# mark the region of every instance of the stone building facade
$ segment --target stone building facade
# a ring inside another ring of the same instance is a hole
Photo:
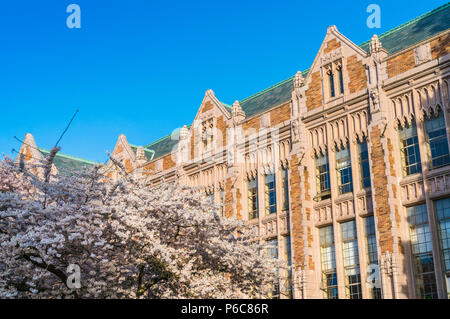
[[[449,145],[450,123],[450,5],[447,4],[360,45],[355,44],[339,32],[335,26],[329,27],[322,44],[310,68],[251,97],[228,105],[220,101],[212,90],[207,91],[192,124],[176,130],[170,135],[144,147],[131,146],[122,134],[117,141],[113,154],[124,163],[127,171],[145,176],[148,185],[156,185],[165,181],[175,181],[198,187],[221,207],[223,216],[235,216],[258,226],[261,240],[266,240],[273,248],[272,253],[292,265],[291,280],[278,286],[277,293],[283,298],[450,298],[450,166]],[[105,168],[105,174],[113,179],[117,168],[110,161]]]

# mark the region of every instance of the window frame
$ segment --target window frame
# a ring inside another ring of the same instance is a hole
[[[422,166],[420,152],[420,148],[418,138],[417,127],[415,122],[408,127],[399,127],[399,138],[400,154],[402,165],[402,172],[404,177],[408,176],[422,172]],[[410,161],[413,157],[415,160],[414,162]]]
[[[348,193],[353,192],[353,183],[352,168],[350,148],[349,149],[348,144],[344,149],[340,150],[336,150],[336,168],[335,166],[336,171],[338,190],[339,194],[342,195]],[[338,158],[338,154],[343,152],[347,153],[346,157]],[[345,166],[339,166],[343,163],[347,163]],[[349,180],[345,182],[342,181],[346,178]]]
[[[259,218],[259,214],[258,193],[258,178],[256,177],[250,180],[247,180],[247,203],[248,219],[251,220]],[[254,187],[250,187],[250,183],[254,183]]]
[[[450,164],[450,157],[448,143],[448,139],[445,121],[444,114],[440,110],[438,116],[427,119],[424,122],[424,129],[426,138],[427,152],[428,157],[429,161],[429,168],[434,169],[445,166]],[[446,153],[444,154],[433,157],[433,149],[436,149],[431,145],[438,145],[441,144],[445,144],[441,147],[445,147]],[[433,133],[441,131],[441,135],[430,137],[429,125],[430,127],[431,123],[436,123],[440,121],[442,125],[436,129],[434,127]],[[435,165],[434,162],[443,158],[443,162]]]

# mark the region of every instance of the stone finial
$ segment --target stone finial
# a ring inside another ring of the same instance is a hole
[[[184,140],[187,139],[188,135],[189,135],[189,131],[186,125],[184,125],[180,130],[180,140]]]
[[[245,114],[240,105],[239,101],[236,100],[233,104],[232,107],[232,117],[235,123],[237,124],[241,122],[241,121],[245,119]]]
[[[378,36],[377,35],[373,35],[373,36],[370,43],[370,50],[371,54],[378,53],[382,48],[382,44],[379,40]]]
[[[327,32],[328,33],[336,32],[338,31],[336,26],[334,25],[332,25],[328,27]]]
[[[212,89],[208,89],[205,93],[205,95],[212,97],[215,97],[215,94],[213,90]]]
[[[295,74],[294,81],[294,88],[299,88],[303,85],[304,81],[304,76],[303,78],[302,73],[303,72],[299,71]]]
[[[136,160],[139,161],[146,161],[145,153],[143,148],[144,147],[140,146],[137,148],[136,155]]]

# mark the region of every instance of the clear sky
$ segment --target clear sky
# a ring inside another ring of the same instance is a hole
[[[105,161],[107,149],[112,151],[119,135],[124,133],[131,144],[144,145],[171,133],[173,129],[192,122],[207,89],[213,89],[220,101],[230,104],[236,99],[241,100],[310,67],[329,26],[336,25],[339,31],[358,44],[431,10],[448,2],[435,0],[419,1],[404,0],[336,1],[262,1],[232,0],[212,1],[90,0],[28,0],[2,0],[0,8],[0,153],[16,155],[11,150],[20,148],[20,144],[12,136],[23,138],[27,132],[33,133],[39,147],[51,149],[77,108],[79,113],[61,143],[61,152],[96,161]],[[81,7],[81,29],[69,29],[66,25],[66,7],[73,2]],[[381,7],[381,29],[368,29],[366,7],[373,2]]]

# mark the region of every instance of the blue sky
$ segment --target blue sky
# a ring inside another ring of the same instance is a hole
[[[61,143],[61,152],[96,161],[105,161],[107,150],[112,150],[119,135],[124,133],[132,144],[145,145],[170,133],[174,129],[191,123],[207,89],[213,89],[219,100],[229,104],[247,97],[310,67],[324,37],[328,26],[333,25],[352,41],[358,44],[435,8],[447,2],[434,0],[420,1],[282,1],[231,1],[157,1],[43,0],[37,1],[3,0],[0,11],[0,153],[16,155],[11,150],[20,148],[20,144],[13,137],[23,138],[27,132],[33,133],[39,147],[50,148],[54,144],[77,108],[79,113]],[[76,2],[81,8],[81,29],[69,29],[66,25],[66,6]],[[370,29],[366,26],[367,6],[376,2],[381,8],[381,29]]]

